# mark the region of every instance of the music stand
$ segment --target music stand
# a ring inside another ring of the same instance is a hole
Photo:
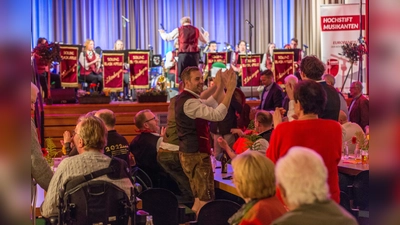
[[[254,56],[258,56],[256,55],[260,56],[260,63],[262,62],[263,56],[265,54],[238,54],[238,55],[237,59],[235,59],[237,64],[241,64],[241,60],[242,58],[246,58],[246,61],[249,57]],[[251,85],[250,88],[251,94],[251,98],[250,96],[249,100],[258,100],[258,98],[255,98],[253,95],[253,87],[255,86]],[[251,67],[246,67],[247,72],[250,68]],[[243,76],[240,78],[243,79]]]

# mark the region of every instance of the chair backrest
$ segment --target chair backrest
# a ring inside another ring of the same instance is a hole
[[[129,196],[122,189],[111,183],[106,181],[89,181],[81,184],[69,190],[65,190],[62,214],[60,224],[76,225],[99,224],[121,225],[122,224],[127,225],[129,220],[129,216],[131,216]]]
[[[198,225],[228,225],[228,219],[239,210],[241,206],[238,204],[232,201],[226,200],[215,200],[210,202],[209,202],[202,207],[199,212],[198,217]]]
[[[354,180],[353,187],[353,192],[354,200],[353,205],[361,210],[368,210],[369,208],[369,171],[363,171],[356,176]]]
[[[148,174],[138,167],[134,167],[131,171],[131,175],[133,179],[134,183],[139,184],[141,188],[141,190],[140,191],[136,189],[134,190],[138,193],[135,194],[138,194],[144,191],[153,187],[153,184],[151,179],[148,175]]]
[[[178,225],[178,201],[175,195],[170,191],[165,189],[159,188],[150,188],[140,193],[138,196],[142,201],[142,209],[148,213],[153,216],[153,221],[154,225]]]

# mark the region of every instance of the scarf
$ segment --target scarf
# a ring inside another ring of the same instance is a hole
[[[228,223],[231,225],[237,225],[241,222],[243,218],[247,213],[259,200],[260,199],[253,199],[246,203],[233,215],[233,216],[229,218]]]

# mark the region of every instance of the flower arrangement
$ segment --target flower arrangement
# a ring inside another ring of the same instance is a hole
[[[67,152],[62,152],[62,150],[56,150],[56,146],[51,138],[45,138],[46,148],[42,148],[42,151],[43,155],[46,159],[46,160],[50,166],[53,166],[53,158],[54,158],[61,155],[65,155],[66,153]]]
[[[155,88],[151,88],[149,89],[148,89],[144,91],[139,92],[138,91],[137,96],[167,96],[167,92],[164,90],[159,90]]]
[[[358,45],[355,43],[346,43],[341,47],[342,49],[342,53],[339,53],[339,54],[344,56],[349,59],[350,62],[355,62],[359,61],[360,57],[365,53],[365,49],[364,45]]]
[[[262,138],[262,137],[254,133],[252,134],[243,136],[247,139],[248,146],[247,146],[250,150],[254,150],[256,151],[260,150],[261,147],[259,143],[255,143],[258,139]]]
[[[366,135],[362,132],[359,131],[354,134],[356,135],[352,137],[352,143],[358,145],[359,149],[364,150],[369,150],[369,135]]]
[[[60,47],[58,43],[53,43],[40,44],[34,48],[33,53],[34,53],[39,56],[39,61],[42,63],[47,65],[53,62],[60,62],[61,60],[60,51]]]

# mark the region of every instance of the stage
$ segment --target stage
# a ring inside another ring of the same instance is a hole
[[[160,122],[160,126],[165,126],[167,121],[166,120],[167,111],[168,111],[169,102],[161,103],[140,103],[128,101],[115,101],[108,104],[64,104],[44,105],[44,113],[45,117],[44,122],[44,138],[51,138],[57,147],[57,149],[61,149],[61,145],[60,141],[65,130],[72,132],[74,129],[77,121],[80,116],[92,111],[102,109],[110,109],[116,114],[116,130],[130,142],[138,133],[138,130],[133,121],[136,113],[144,109],[150,109],[158,118]],[[246,101],[250,106],[254,107],[259,105],[259,101]]]

